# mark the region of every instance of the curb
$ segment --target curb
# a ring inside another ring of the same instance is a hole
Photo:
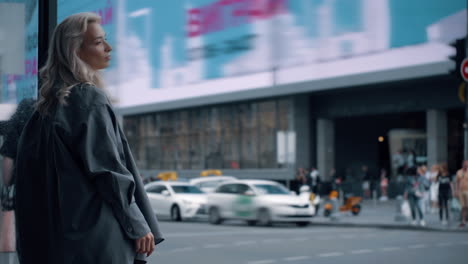
[[[316,222],[312,221],[311,224],[313,226],[336,227],[342,227],[365,228],[373,228],[393,230],[402,230],[417,231],[440,232],[468,233],[468,228],[446,228],[426,227],[406,225],[390,224],[381,224],[373,223],[359,224],[355,223],[335,222],[328,222],[330,223],[322,222]]]

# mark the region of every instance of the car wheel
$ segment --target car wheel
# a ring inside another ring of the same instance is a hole
[[[309,222],[296,222],[296,225],[300,227],[305,227],[309,225],[311,223]]]
[[[171,212],[171,220],[175,221],[179,221],[183,220],[181,218],[180,210],[179,206],[175,205],[173,207],[172,205]]]
[[[209,222],[212,224],[216,225],[221,224],[223,220],[220,215],[219,209],[215,207],[214,207],[210,209],[209,214]]]
[[[257,218],[257,223],[261,226],[271,226],[272,224],[270,212],[266,209],[261,209],[258,211]]]

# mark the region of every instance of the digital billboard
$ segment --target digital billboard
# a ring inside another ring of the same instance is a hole
[[[8,20],[0,24],[0,57],[7,65],[1,65],[0,74],[1,87],[0,92],[0,103],[11,104],[19,103],[24,98],[37,98],[38,52],[38,4],[37,0],[0,0],[1,16]],[[9,69],[13,61],[7,60],[9,54],[16,57],[14,59],[21,60],[21,66],[19,70],[10,71]],[[19,25],[9,16],[16,16],[16,18],[21,19],[21,24],[24,28],[21,31],[14,28]],[[8,46],[7,41],[14,39],[13,46]],[[17,6],[21,11],[18,13]]]
[[[198,0],[151,1],[137,0],[89,0],[74,2],[59,0],[59,20],[70,14],[83,11],[95,11],[103,16],[105,27],[117,58],[105,74],[108,87],[117,98],[122,107],[203,97],[226,93],[232,93],[270,86],[299,82],[316,82],[315,87],[341,86],[354,84],[335,81],[344,76],[359,77],[357,83],[378,81],[375,76],[365,76],[365,74],[391,71],[385,76],[391,79],[418,77],[423,75],[440,74],[449,67],[448,58],[453,52],[447,42],[466,35],[466,0],[442,1],[436,0]],[[403,69],[402,73],[395,73],[394,69]],[[325,84],[324,80],[335,80]],[[420,68],[425,65],[431,69]]]

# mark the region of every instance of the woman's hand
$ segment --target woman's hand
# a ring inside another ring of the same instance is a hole
[[[149,256],[150,256],[154,250],[155,247],[155,243],[153,234],[150,232],[144,236],[136,240],[135,239],[135,244],[136,252],[141,254],[146,253],[148,257]]]

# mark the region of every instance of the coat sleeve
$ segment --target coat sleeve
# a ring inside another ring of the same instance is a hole
[[[141,211],[137,205],[134,198],[135,186],[134,177],[125,166],[121,158],[119,150],[119,139],[116,135],[117,121],[113,119],[112,108],[108,105],[104,104],[92,106],[86,114],[85,122],[80,124],[79,135],[77,144],[79,149],[79,154],[82,160],[87,174],[92,182],[96,185],[98,192],[102,197],[111,207],[115,216],[129,239],[136,239],[142,237],[151,231]]]

